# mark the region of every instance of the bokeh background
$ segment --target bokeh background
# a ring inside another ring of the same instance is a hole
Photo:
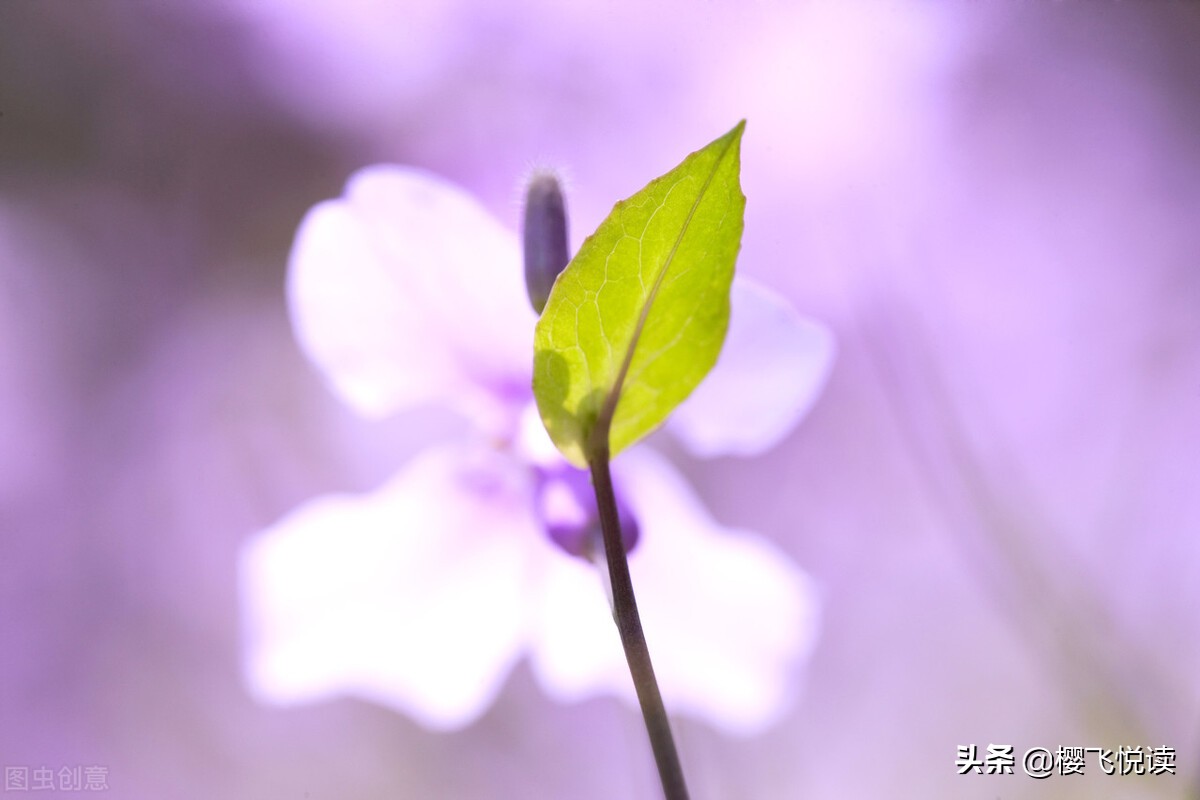
[[[241,686],[236,558],[241,542],[311,495],[375,487],[423,444],[404,421],[367,425],[342,408],[293,344],[282,296],[286,257],[298,219],[360,166],[385,160],[421,166],[461,183],[515,229],[522,176],[539,164],[565,170],[576,243],[622,198],[745,116],[746,235],[739,266],[836,331],[841,353],[824,397],[786,443],[762,458],[701,462],[673,453],[720,521],[769,534],[820,584],[824,627],[792,714],[763,736],[740,740],[687,720],[678,731],[695,798],[1196,798],[1200,736],[1200,3],[1189,2],[725,2],[316,0],[4,0],[0,5],[0,764],[42,767],[105,765],[112,798],[654,798],[658,791],[637,715],[610,699],[560,707],[543,696],[523,665],[483,720],[460,733],[433,733],[390,711],[350,699],[287,710],[256,706]],[[1179,775],[1052,777],[957,775],[957,745],[1176,747]]]

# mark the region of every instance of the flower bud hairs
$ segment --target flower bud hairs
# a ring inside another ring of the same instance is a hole
[[[524,266],[527,291],[534,310],[541,314],[555,280],[569,262],[568,225],[562,186],[556,173],[548,170],[538,170],[531,176],[526,190],[523,219]]]

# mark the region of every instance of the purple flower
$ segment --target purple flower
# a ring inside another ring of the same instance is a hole
[[[550,444],[534,408],[531,387],[533,314],[526,296],[518,240],[464,192],[425,172],[380,165],[353,176],[344,197],[315,206],[300,227],[291,257],[288,292],[297,338],[336,392],[361,413],[378,419],[430,404],[453,409],[465,417],[468,431],[426,448],[384,485],[366,496],[318,496],[248,542],[240,564],[247,630],[246,671],[252,689],[260,698],[285,704],[348,693],[394,706],[434,729],[463,726],[485,712],[514,664],[525,655],[548,694],[568,701],[608,692],[636,702],[600,574],[587,557],[594,544],[595,511],[584,474],[567,464]],[[816,631],[814,592],[805,575],[768,541],[750,532],[719,527],[675,469],[649,447],[637,446],[613,462],[639,603],[666,704],[671,711],[697,716],[733,732],[754,733],[786,710],[797,668],[812,646]],[[824,328],[800,318],[775,295],[740,280],[735,283],[729,338],[718,366],[666,426],[697,455],[756,454],[784,437],[817,396],[833,360],[832,339]]]

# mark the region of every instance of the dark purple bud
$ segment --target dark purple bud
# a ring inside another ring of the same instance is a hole
[[[567,466],[541,472],[536,491],[536,510],[551,540],[569,554],[588,559],[603,557],[604,550],[603,539],[594,492],[587,472]],[[623,500],[618,489],[616,496],[622,541],[627,554],[635,548],[640,536],[637,520]]]
[[[541,314],[555,279],[569,262],[567,222],[563,195],[557,178],[551,173],[542,172],[535,175],[530,182],[527,190],[523,226],[525,275],[528,295],[536,312]]]

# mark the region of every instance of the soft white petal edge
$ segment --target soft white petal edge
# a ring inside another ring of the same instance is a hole
[[[833,334],[822,324],[802,317],[778,294],[748,279],[735,277],[731,293],[731,318],[726,340],[716,366],[672,415],[666,427],[697,456],[758,455],[780,442],[809,411],[827,381],[836,354]]]
[[[240,556],[240,574],[245,636],[245,673],[252,695],[275,704],[301,703],[339,695],[353,695],[398,708],[432,729],[453,729],[470,723],[488,708],[521,651],[530,612],[527,587],[531,536],[536,536],[520,474],[503,456],[445,447],[425,451],[382,488],[366,496],[326,496],[311,501],[247,543]]]
[[[801,665],[811,651],[817,635],[817,598],[809,578],[772,544],[752,532],[720,528],[671,465],[645,448],[634,448],[616,461],[618,488],[634,508],[642,527],[642,540],[630,559],[631,572],[649,646],[668,711],[704,719],[730,733],[748,736],[762,731],[785,713],[791,705]],[[572,702],[600,694],[615,694],[636,705],[636,698],[599,574],[583,561],[566,557],[549,560],[543,567],[545,593],[531,647],[532,667],[549,695]]]
[[[294,330],[303,349],[346,401],[366,416],[377,418],[428,402],[471,403],[528,380],[534,315],[525,298],[518,240],[467,193],[427,172],[382,164],[353,174],[342,198],[322,202],[309,211],[299,227],[290,256],[287,289]]]

